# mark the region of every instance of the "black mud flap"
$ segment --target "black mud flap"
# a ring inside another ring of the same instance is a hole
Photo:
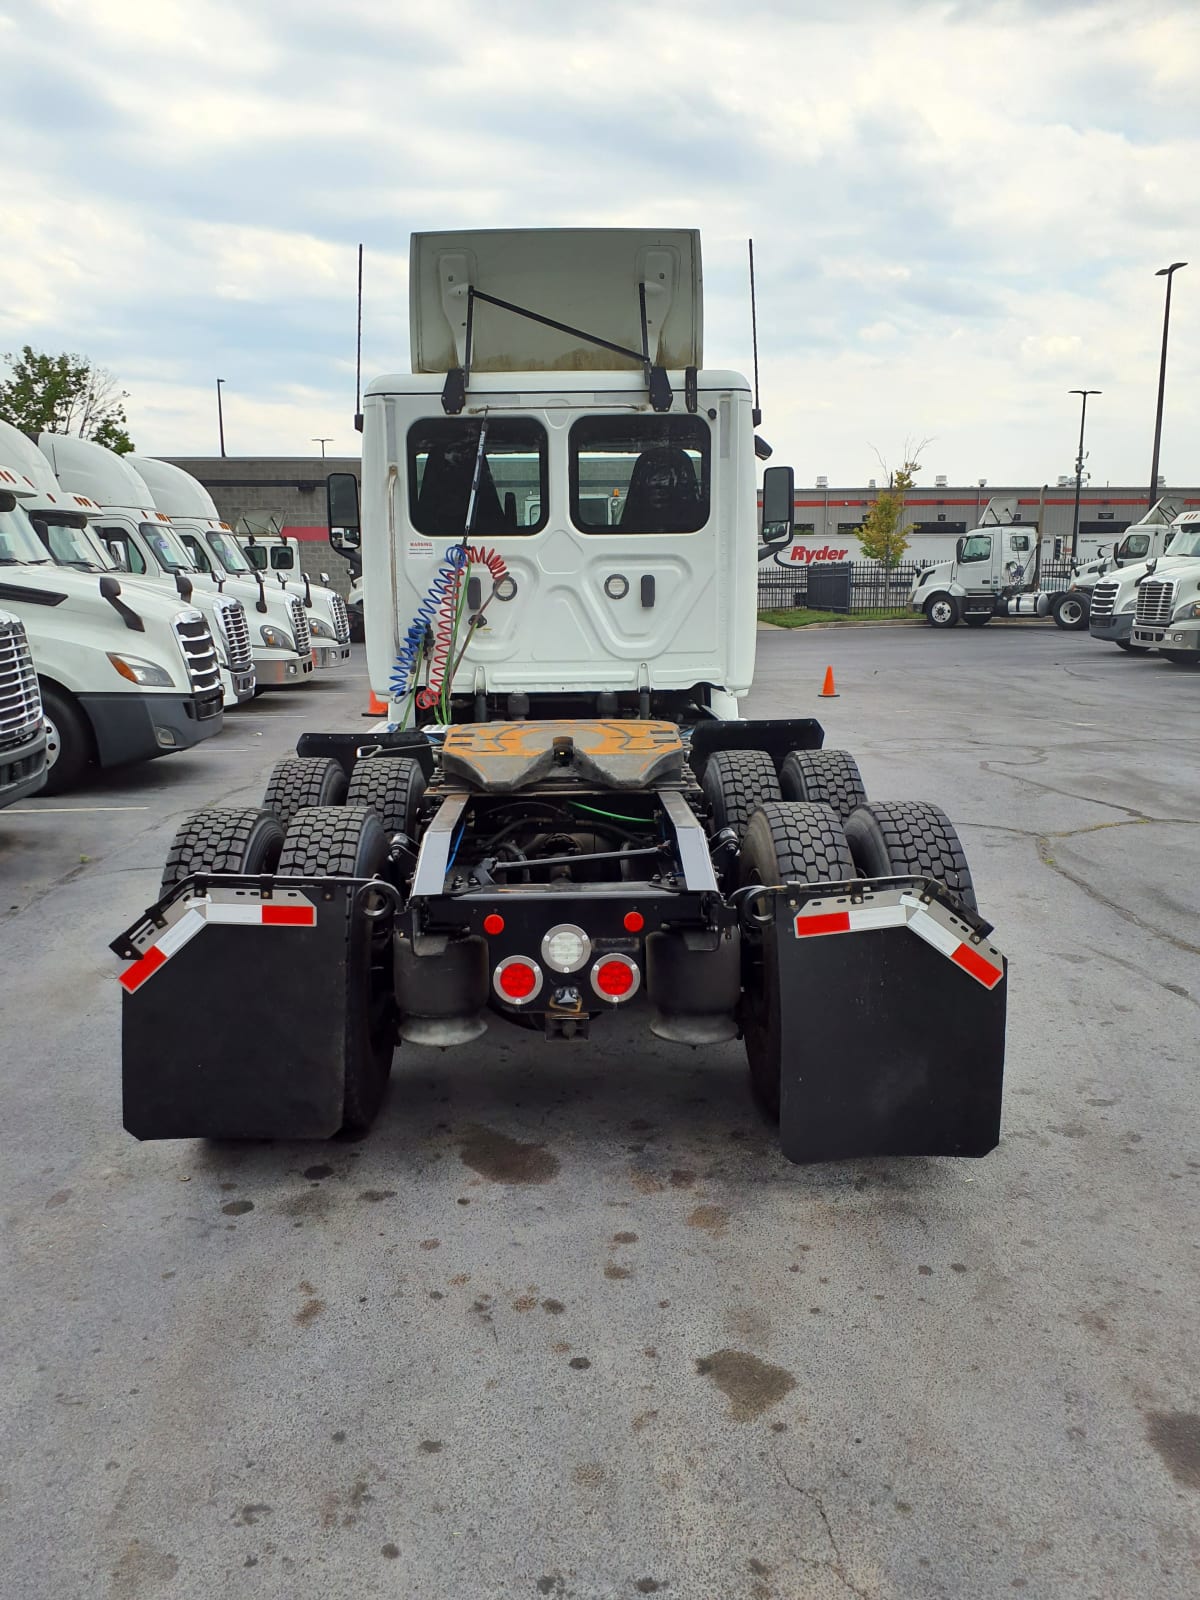
[[[139,1139],[192,1138],[327,1138],[342,1126],[347,1023],[346,1008],[350,921],[362,883],[347,879],[276,880],[226,876],[185,880],[111,947],[134,964],[119,976],[124,991],[122,1029],[123,1119],[126,1130]]]
[[[1006,960],[986,938],[990,926],[964,912],[941,885],[919,880],[876,880],[847,889],[797,886],[775,894],[782,1055],[780,1127],[783,1154],[798,1163],[880,1156],[984,1156],[999,1142],[1006,1010]]]

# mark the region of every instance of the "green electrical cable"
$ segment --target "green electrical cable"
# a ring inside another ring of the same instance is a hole
[[[567,801],[568,805],[584,811],[618,821],[643,825],[651,825],[654,819],[644,817],[634,818],[615,813],[574,801]]]

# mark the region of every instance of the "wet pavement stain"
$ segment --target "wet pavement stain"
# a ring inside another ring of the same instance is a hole
[[[618,1244],[632,1244],[638,1242],[638,1235],[634,1232],[618,1232],[613,1237],[613,1243]]]
[[[1200,1490],[1200,1414],[1175,1411],[1155,1411],[1147,1414],[1148,1438],[1174,1479],[1188,1488]]]
[[[317,1298],[308,1298],[294,1317],[296,1324],[302,1327],[308,1327],[325,1310],[325,1302]]]
[[[671,1187],[684,1189],[693,1187],[697,1175],[690,1169],[673,1169],[670,1174],[670,1183]]]
[[[255,1526],[260,1518],[271,1513],[272,1507],[264,1503],[254,1503],[241,1506],[232,1519],[236,1526]]]
[[[367,1189],[360,1192],[358,1196],[358,1200],[369,1203],[378,1203],[396,1197],[396,1191],[388,1189]]]
[[[696,1360],[696,1370],[699,1375],[708,1377],[730,1402],[729,1418],[740,1423],[752,1420],[780,1401],[797,1386],[795,1377],[785,1369],[766,1362],[747,1352],[725,1349]]]
[[[662,1192],[664,1186],[662,1180],[652,1173],[635,1169],[630,1172],[630,1182],[639,1193],[650,1194]]]
[[[525,1313],[535,1309],[538,1303],[536,1296],[532,1295],[522,1295],[512,1302],[513,1309],[520,1313]]]
[[[708,1233],[715,1238],[723,1236],[729,1223],[729,1213],[726,1208],[718,1205],[702,1205],[695,1208],[686,1219],[688,1226]]]
[[[541,1143],[523,1143],[497,1131],[480,1126],[470,1129],[460,1145],[460,1156],[465,1165],[492,1182],[516,1185],[532,1185],[548,1183],[560,1170],[560,1160]]]
[[[573,1357],[568,1364],[574,1370],[581,1371],[589,1369],[591,1365],[590,1359],[583,1357]]]
[[[246,1214],[254,1209],[254,1203],[248,1200],[235,1200],[227,1203],[221,1207],[222,1213],[228,1216],[238,1216]]]
[[[560,1315],[564,1313],[565,1307],[563,1303],[557,1299],[547,1298],[541,1302],[542,1308],[547,1314],[554,1315]]]
[[[400,1554],[399,1547],[395,1544],[390,1542],[384,1544],[381,1548],[381,1555],[388,1559],[394,1560],[398,1558]]]
[[[597,1489],[603,1487],[607,1478],[606,1469],[599,1463],[583,1463],[574,1469],[572,1475],[574,1481],[578,1486],[591,1489]]]
[[[418,1448],[421,1453],[428,1454],[436,1454],[441,1452],[444,1447],[443,1442],[439,1440],[428,1439],[424,1439],[420,1441]]]
[[[304,1169],[303,1177],[311,1181],[318,1181],[333,1175],[334,1168],[327,1164],[317,1164]]]
[[[68,1203],[72,1196],[73,1191],[69,1189],[63,1189],[51,1194],[45,1202],[46,1209],[58,1208]]]
[[[112,1570],[112,1600],[140,1600],[141,1596],[150,1594],[159,1586],[167,1584],[179,1571],[179,1562],[175,1556],[134,1538],[128,1545]]]
[[[604,1271],[605,1279],[616,1280],[624,1280],[633,1276],[632,1269],[620,1265],[611,1261],[606,1264]]]

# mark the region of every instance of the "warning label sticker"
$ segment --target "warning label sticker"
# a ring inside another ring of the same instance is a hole
[[[433,556],[434,552],[433,540],[418,538],[410,538],[407,542],[407,555],[409,559],[416,559]]]

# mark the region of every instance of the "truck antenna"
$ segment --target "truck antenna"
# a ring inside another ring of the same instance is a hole
[[[356,431],[363,433],[364,419],[361,407],[361,359],[362,337],[363,247],[361,241],[358,248],[357,287],[357,325],[356,348],[356,396],[354,426]]]
[[[757,333],[754,252],[753,239],[748,239],[750,290],[754,376],[754,403],[752,415],[752,425],[756,427],[761,423],[761,415],[759,388],[759,369]]]

